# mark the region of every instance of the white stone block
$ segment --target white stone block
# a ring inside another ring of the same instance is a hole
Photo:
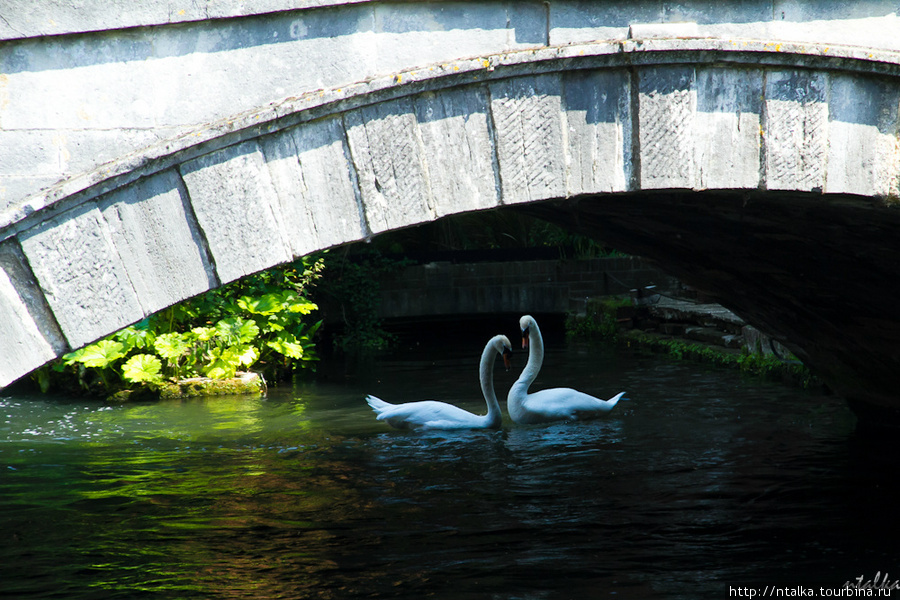
[[[24,256],[12,240],[0,244],[0,336],[3,359],[0,363],[0,389],[32,370],[67,351],[66,342],[59,331],[39,289],[30,272]]]
[[[900,174],[900,146],[897,138],[900,91],[882,80],[857,77],[846,75],[832,75],[829,99],[829,147],[826,192],[855,194],[886,197],[898,195],[898,178]]]
[[[567,131],[567,192],[571,195],[627,191],[632,183],[632,172],[631,73],[625,70],[608,71],[571,71],[564,76],[565,96],[565,116]]]
[[[141,319],[146,316],[107,226],[95,203],[89,203],[46,221],[19,236],[23,250],[59,326],[72,348],[78,348]]]
[[[561,79],[560,74],[552,74],[498,81],[490,84],[492,118],[494,124],[503,204],[510,204],[537,199],[562,198],[566,193],[565,158],[560,150],[563,146]]]
[[[698,169],[695,160],[695,150],[697,97],[694,67],[648,67],[639,72],[639,111],[640,189],[691,188],[699,187]]]
[[[736,70],[712,67],[698,70],[696,75],[697,99],[697,112],[695,118],[695,161],[698,168],[699,187],[705,189],[758,189],[760,181],[760,161],[763,78],[761,70]]]
[[[295,257],[303,256],[313,251],[360,239],[366,234],[355,178],[349,158],[341,117],[336,116],[302,124],[261,140],[261,145],[276,188],[286,230]]]
[[[495,207],[499,204],[498,181],[494,166],[493,149],[490,132],[488,101],[483,87],[472,86],[422,94],[415,99],[416,112],[433,199],[437,216]]]
[[[205,237],[220,280],[225,283],[291,260],[293,256],[281,213],[279,201],[260,147],[254,140],[225,148],[185,163],[180,168],[195,215]]]
[[[826,75],[820,72],[795,70],[797,71],[769,71],[766,78],[764,137],[765,150],[766,188],[772,190],[822,191],[824,187],[828,149],[828,106],[826,102]]]
[[[358,177],[359,186],[368,225],[373,234],[396,228],[432,220],[436,216],[423,155],[423,143],[419,132],[412,99],[404,99],[356,109],[345,114],[345,125],[351,154]]]
[[[218,285],[213,270],[207,259],[205,247],[192,216],[186,208],[186,194],[181,179],[175,171],[169,170],[139,181],[107,195],[100,200],[99,206],[129,277],[145,313],[151,314],[180,301],[203,292]]]

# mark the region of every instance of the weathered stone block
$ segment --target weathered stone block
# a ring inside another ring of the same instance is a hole
[[[400,9],[392,4],[375,4],[371,10],[374,14],[374,31],[378,33],[379,43],[373,55],[377,58],[377,72],[388,73],[418,65],[435,64],[460,57],[481,56],[499,51],[508,51],[539,47],[546,43],[547,28],[545,7],[540,3],[520,0],[513,9],[503,4],[488,2],[423,2],[407,4]],[[477,28],[472,28],[471,23],[478,23]]]
[[[569,195],[626,191],[632,182],[632,145],[630,73],[624,70],[611,71],[573,71],[564,75],[567,140],[567,190]]]
[[[3,347],[3,359],[0,363],[0,389],[24,374],[65,352],[68,348],[44,299],[43,295],[30,271],[24,256],[13,240],[0,243],[0,337]]]
[[[653,67],[642,70],[639,75],[639,107],[640,189],[685,188],[691,189],[698,186],[699,180],[694,156],[695,124],[697,105],[695,73],[693,67]]]
[[[415,101],[416,113],[428,170],[428,176],[437,216],[495,207],[499,204],[498,190],[489,125],[488,100],[482,87],[467,87],[443,91],[439,94],[427,93],[418,96]]]
[[[354,174],[347,153],[341,117],[331,117],[300,125],[261,140],[261,145],[276,191],[292,253],[296,257],[303,256],[313,251],[360,239],[366,235]]]
[[[826,76],[818,71],[771,71],[767,73],[765,96],[766,100],[764,130],[766,181],[766,189],[775,190],[820,191],[824,189],[827,156],[828,130],[828,107],[826,101]]]
[[[829,99],[829,147],[826,191],[830,193],[851,193],[878,196],[897,196],[900,173],[900,145],[897,138],[900,90],[882,80],[845,75],[832,75]]]
[[[293,257],[284,226],[279,202],[260,147],[254,140],[228,147],[185,163],[180,168],[198,222],[205,236],[220,280],[226,283],[275,265],[290,261]]]
[[[765,38],[766,25],[772,21],[774,11],[772,0],[748,0],[737,4],[724,2],[683,2],[672,6],[649,2],[618,1],[612,2],[597,2],[593,0],[565,0],[551,2],[550,19],[550,44],[557,45],[588,42],[600,39],[626,39],[631,32],[633,38],[661,37],[741,37],[757,39]],[[635,25],[635,31],[630,31],[630,25]],[[797,25],[794,19],[790,25]]]
[[[205,246],[190,212],[186,207],[186,194],[180,178],[175,171],[169,170],[139,181],[102,198],[99,203],[101,213],[136,294],[146,314],[152,314],[168,306],[217,286],[217,281],[207,258]]]
[[[563,128],[561,119],[562,103],[561,99],[562,87],[560,74],[553,74],[499,81],[490,84],[491,108],[495,132],[503,204],[511,204],[543,198],[560,198],[566,195],[565,160],[560,150],[563,146]]]
[[[77,348],[141,319],[146,315],[113,240],[112,235],[95,203],[89,203],[51,219],[20,235],[22,248],[51,309],[62,331],[72,348]]]
[[[400,100],[358,109],[344,114],[350,150],[358,177],[359,186],[368,225],[373,234],[430,220],[435,217],[434,204],[432,197],[412,100],[405,98]]]
[[[697,112],[695,118],[695,157],[699,178],[698,186],[705,189],[726,188],[757,189],[760,181],[760,158],[763,79],[761,70],[744,71],[722,68],[698,69],[696,76],[697,98]]]

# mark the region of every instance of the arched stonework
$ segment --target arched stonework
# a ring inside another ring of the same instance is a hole
[[[589,44],[499,55],[440,65],[285,100],[161,143],[55,187],[8,212],[0,236],[0,331],[4,340],[0,385],[4,385],[70,349],[80,347],[167,306],[221,284],[315,251],[458,213],[557,200],[589,200],[601,216],[603,198],[630,198],[645,194],[711,190],[811,194],[866,206],[883,205],[897,197],[900,171],[897,130],[900,89],[896,64],[860,56],[856,49],[798,47],[717,40],[656,40],[648,42]]]

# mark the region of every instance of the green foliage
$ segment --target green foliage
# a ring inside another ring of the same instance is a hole
[[[579,339],[602,339],[666,354],[677,360],[687,360],[735,369],[752,376],[785,380],[806,388],[820,384],[804,365],[798,361],[788,362],[762,352],[732,351],[679,339],[663,338],[638,330],[623,331],[619,326],[617,315],[620,308],[633,305],[630,297],[610,297],[589,300],[584,316],[569,315],[566,322],[567,335]]]
[[[125,356],[125,347],[122,343],[109,339],[105,339],[63,357],[67,364],[78,362],[89,368],[95,368],[104,369],[108,367],[117,360]]]
[[[774,356],[756,352],[729,352],[713,347],[677,339],[664,339],[636,330],[630,332],[624,341],[627,346],[635,346],[657,352],[665,353],[677,360],[685,360],[716,365],[721,367],[738,369],[743,373],[756,377],[783,380],[807,389],[821,384],[801,362],[786,362]]]
[[[237,371],[253,367],[274,380],[297,369],[314,368],[317,359],[314,338],[322,322],[308,323],[308,315],[318,308],[303,295],[319,279],[324,268],[324,259],[305,258],[286,267],[280,267],[219,288],[167,309],[95,343],[64,356],[50,370],[42,369],[37,379],[43,390],[49,389],[53,379],[74,381],[85,390],[108,394],[123,386],[145,386],[153,389],[165,381],[198,376],[222,379],[234,377]]]
[[[618,312],[619,308],[631,306],[632,302],[629,297],[610,296],[597,299],[592,299],[588,301],[584,315],[568,314],[565,327],[568,336],[583,339],[599,338],[613,341],[617,340],[619,335]]]
[[[404,266],[406,262],[388,258],[372,246],[363,246],[354,253],[329,254],[325,257],[329,277],[317,287],[316,292],[330,305],[339,307],[344,323],[344,333],[334,338],[335,349],[346,351],[368,351],[384,349],[390,345],[392,338],[383,328],[382,321],[378,318],[379,294],[380,290],[379,281],[382,277]]]
[[[161,369],[162,371],[162,363],[156,356],[148,354],[136,354],[129,358],[122,367],[123,376],[127,381],[135,383],[144,383],[155,386],[162,382]]]

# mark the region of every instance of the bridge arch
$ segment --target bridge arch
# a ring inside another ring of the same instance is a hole
[[[590,233],[611,236],[622,246],[654,258],[690,282],[693,277],[774,333],[809,334],[788,326],[798,313],[810,312],[807,329],[824,326],[827,333],[803,348],[790,338],[782,340],[832,379],[841,391],[880,408],[894,409],[885,374],[898,358],[893,349],[878,359],[878,380],[862,364],[889,347],[887,334],[863,362],[838,351],[841,332],[833,305],[818,311],[791,303],[791,294],[776,294],[778,302],[759,315],[735,293],[765,293],[765,285],[734,286],[740,276],[714,261],[703,261],[701,248],[723,248],[722,237],[710,233],[720,223],[742,222],[756,240],[782,245],[792,227],[771,228],[770,210],[787,220],[825,213],[833,226],[851,214],[879,241],[863,253],[871,257],[883,241],[880,230],[897,226],[894,204],[900,187],[900,79],[900,61],[893,54],[866,52],[858,48],[775,42],[677,38],[596,42],[505,53],[433,65],[352,84],[307,93],[237,115],[146,148],[61,183],[6,210],[0,233],[0,335],[4,340],[0,387],[55,357],[100,338],[165,307],[219,285],[315,251],[458,213],[516,206]],[[664,226],[692,216],[700,217],[713,244],[678,253],[663,238],[705,234],[685,224]],[[771,282],[806,276],[769,252],[765,257]],[[862,352],[862,337],[896,323],[881,313],[860,326],[852,352]],[[887,273],[898,252],[893,249],[877,263]],[[647,219],[648,210],[666,218]],[[786,276],[771,279],[773,268]]]

